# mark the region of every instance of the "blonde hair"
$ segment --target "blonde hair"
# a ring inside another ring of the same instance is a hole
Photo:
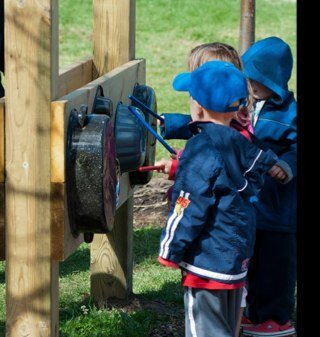
[[[239,55],[237,51],[231,46],[227,44],[219,42],[215,42],[211,43],[207,43],[199,45],[192,49],[189,55],[188,60],[188,67],[189,71],[193,71],[204,63],[213,60],[217,60],[229,62],[235,65],[238,69],[242,71],[242,63]],[[248,93],[249,91],[248,100],[248,109],[252,108],[253,101],[252,88],[248,80]]]
[[[200,45],[192,49],[189,56],[188,61],[188,67],[190,72],[194,70],[204,63],[211,60],[215,59],[232,63],[240,70],[242,70],[242,64],[239,56],[236,50],[231,46],[223,43],[217,42],[212,43],[208,43]]]

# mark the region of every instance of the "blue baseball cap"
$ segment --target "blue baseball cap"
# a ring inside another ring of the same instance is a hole
[[[218,112],[233,112],[238,110],[240,106],[246,104],[246,99],[248,94],[246,78],[239,69],[238,69],[232,64],[228,62],[214,60],[205,63],[193,71],[192,72],[182,73],[176,76],[173,81],[173,88],[177,91],[185,91],[189,92],[192,98],[197,101],[200,105],[206,109]],[[236,106],[232,104],[239,102]]]

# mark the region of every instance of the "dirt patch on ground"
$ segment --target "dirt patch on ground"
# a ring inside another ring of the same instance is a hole
[[[128,313],[143,310],[155,312],[160,315],[165,317],[166,320],[155,328],[149,333],[149,337],[184,337],[184,312],[182,308],[173,307],[162,301],[161,300],[157,301],[148,300],[138,295],[133,294],[129,296],[128,300],[121,300],[112,298],[108,299],[108,308],[120,308]]]
[[[166,198],[166,194],[169,188],[173,183],[165,178],[156,176],[147,184],[142,186],[138,186],[134,194],[134,215],[133,226],[137,228],[142,227],[153,225],[163,227],[165,224],[168,210],[168,206]]]

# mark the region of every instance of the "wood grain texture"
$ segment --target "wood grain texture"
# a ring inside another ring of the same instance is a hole
[[[5,260],[5,221],[4,216],[5,200],[4,185],[5,173],[4,169],[5,161],[4,144],[5,140],[4,127],[4,98],[0,98],[0,261]]]
[[[61,70],[59,76],[58,93],[58,97],[61,97],[85,85],[93,80],[92,74],[93,70],[93,62],[91,57],[71,65]]]
[[[82,234],[75,238],[72,234],[70,229],[68,215],[66,187],[65,183],[52,183],[51,186],[51,245],[52,249],[51,256],[53,260],[58,261],[64,261],[78,248],[80,244],[84,242],[84,239]]]
[[[93,49],[94,77],[98,77],[135,58],[135,0],[93,0],[93,7],[94,20],[93,25]]]
[[[5,216],[4,212],[5,202],[5,191],[4,193],[5,188],[4,183],[0,182],[0,261],[6,260],[5,259],[5,222],[4,216]]]
[[[239,55],[241,55],[254,43],[255,39],[255,0],[241,0],[241,4],[240,13],[241,11],[240,19],[240,23],[239,44]]]
[[[132,216],[133,212],[133,196],[130,196],[125,202],[116,212],[115,222],[113,231],[109,234],[105,235],[95,235],[94,242],[91,246],[91,294],[99,307],[105,307],[107,303],[108,298],[113,297],[122,298],[126,298],[128,294],[132,291],[132,249],[127,248],[132,248],[133,226],[133,220]]]
[[[126,189],[127,195],[121,195],[127,200],[116,213],[116,222],[113,231],[107,235],[95,235],[91,248],[91,291],[95,301],[99,305],[103,305],[109,297],[125,298],[130,292],[132,288],[132,224],[133,212],[130,206],[132,201],[132,190],[128,180],[128,186],[121,185],[120,189]],[[97,0],[93,1],[94,23],[94,40],[93,47],[94,77],[100,76],[109,71],[135,58],[135,0],[109,0],[109,1]],[[124,103],[128,102],[127,95],[131,92],[127,90],[120,94],[125,94],[126,99]],[[119,90],[111,87],[108,89],[110,94]],[[143,81],[139,81],[140,85],[145,83],[145,77]]]
[[[4,97],[0,99],[0,183],[4,182],[5,176],[5,151],[4,153],[5,145],[5,127],[4,129],[5,123],[5,101]]]
[[[31,0],[29,1],[6,1],[5,11],[6,107],[5,133],[6,171],[5,191],[6,195],[6,292],[6,337],[17,336],[50,337],[58,335],[58,314],[55,298],[58,298],[58,268],[56,263],[51,261],[50,181],[50,103],[57,93],[58,65],[58,29],[57,25],[58,5],[57,0]]]

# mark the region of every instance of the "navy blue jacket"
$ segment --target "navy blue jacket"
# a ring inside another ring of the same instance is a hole
[[[186,147],[180,160],[173,190],[171,208],[169,212],[167,226],[162,232],[159,256],[180,265],[180,267],[199,276],[225,283],[236,283],[244,280],[247,273],[247,265],[253,251],[255,231],[255,215],[249,198],[257,193],[263,184],[263,176],[274,164],[277,160],[276,156],[270,151],[265,152],[261,150],[232,128],[208,122],[196,122],[191,124],[193,132],[197,134],[188,141]]]
[[[164,124],[160,124],[160,130],[161,136],[165,139],[186,139],[184,140],[190,139],[193,135],[189,127],[189,123],[193,121],[190,114],[175,113],[164,113],[160,115],[164,118]]]
[[[259,114],[258,119],[254,127],[255,134],[262,143],[277,154],[279,158],[277,165],[281,166],[286,172],[288,177],[284,184],[277,181],[269,176],[266,177],[265,184],[254,203],[257,217],[257,228],[265,230],[285,232],[296,232],[296,214],[297,204],[296,200],[297,150],[297,125],[296,102],[292,93],[288,89],[288,82],[292,73],[293,60],[290,48],[285,42],[276,37],[270,37],[254,43],[242,57],[244,68],[244,72],[248,78],[252,79],[262,84],[270,89],[274,92],[273,96],[267,100]]]

